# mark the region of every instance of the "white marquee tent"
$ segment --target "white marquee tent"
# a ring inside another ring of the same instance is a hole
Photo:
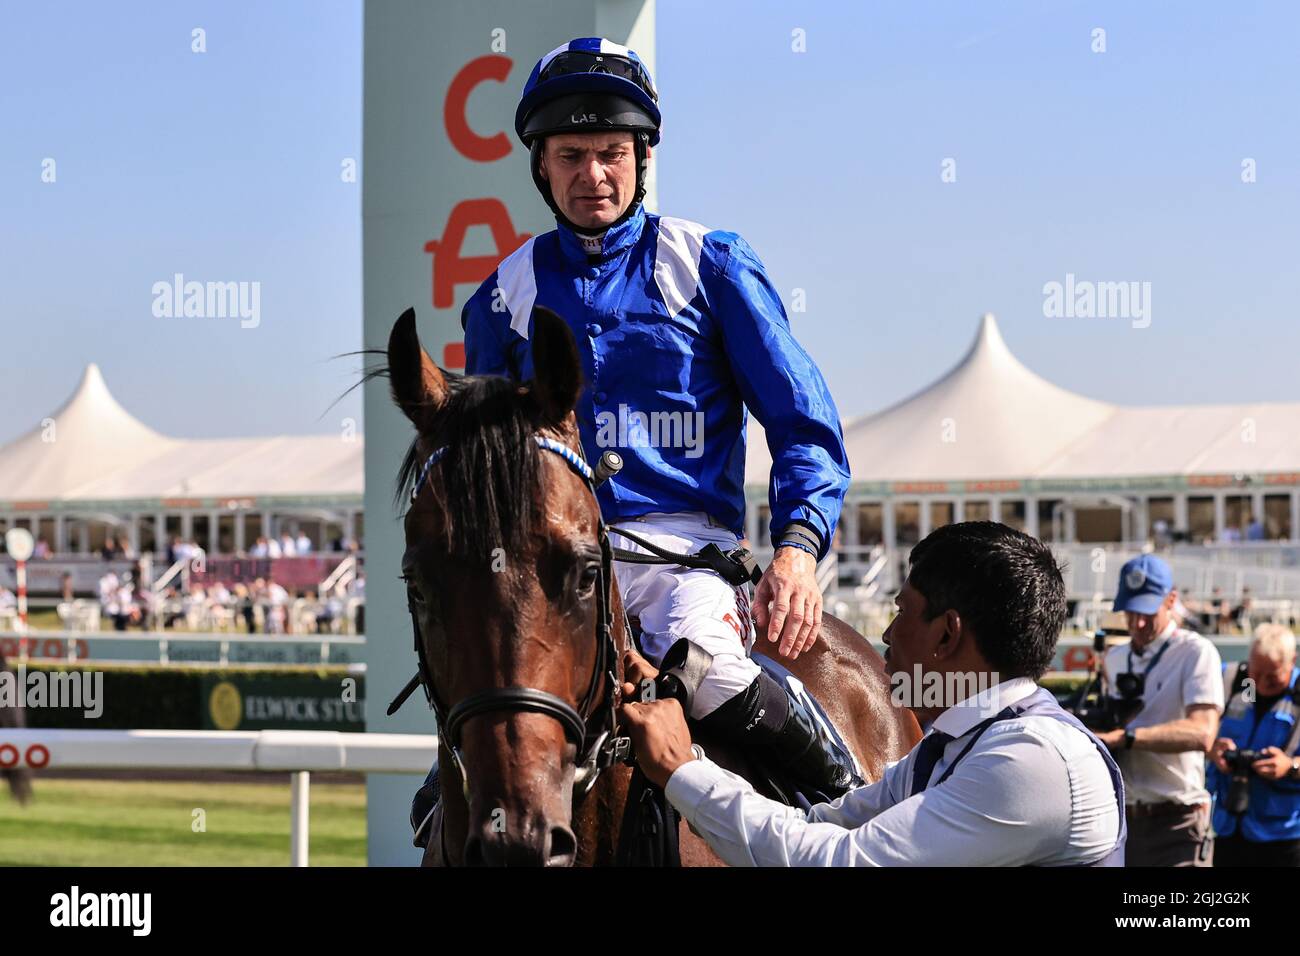
[[[1267,537],[1295,540],[1300,526],[1296,488],[1300,481],[1300,403],[1146,407],[1118,406],[1074,394],[1043,379],[1019,362],[1004,343],[993,315],[984,315],[971,347],[952,369],[919,392],[879,412],[847,423],[844,432],[854,482],[842,524],[848,545],[908,543],[944,521],[976,517],[1006,520],[1047,537],[1087,540],[1145,537],[1156,520],[1193,537],[1222,537],[1228,527],[1245,527],[1252,515],[1262,519]],[[746,480],[753,513],[750,538],[761,542],[770,459],[762,430],[752,422]]]
[[[30,431],[0,448],[0,519],[8,528],[21,523],[43,535],[54,550],[83,550],[96,547],[106,532],[127,534],[138,549],[142,535],[148,547],[157,547],[170,534],[197,538],[205,547],[216,547],[224,530],[226,549],[242,549],[251,535],[279,529],[276,523],[291,519],[355,534],[363,493],[363,442],[360,435],[211,439],[176,439],[159,434],[132,416],[112,397],[97,366],[90,363],[71,398]]]

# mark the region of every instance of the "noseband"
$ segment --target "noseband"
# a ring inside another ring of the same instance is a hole
[[[488,713],[529,712],[544,714],[558,721],[579,753],[574,783],[575,797],[587,794],[602,770],[627,757],[630,747],[630,738],[616,736],[617,680],[616,674],[617,650],[612,634],[613,618],[611,595],[613,552],[604,521],[597,519],[601,561],[597,577],[596,660],[585,694],[577,707],[550,692],[528,687],[496,687],[473,694],[448,707],[437,693],[425,653],[418,614],[408,594],[418,665],[418,671],[388,707],[390,717],[420,685],[435,715],[442,738],[461,777],[462,785],[468,799],[468,778],[459,749],[462,731],[466,722]],[[615,452],[605,452],[594,471],[576,451],[553,439],[534,434],[533,439],[539,447],[562,458],[572,472],[582,478],[594,497],[598,485],[622,467],[622,460]],[[413,503],[432,469],[450,450],[445,445],[431,453],[422,466],[412,492]]]

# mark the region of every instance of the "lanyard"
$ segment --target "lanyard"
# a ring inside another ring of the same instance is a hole
[[[1145,681],[1158,664],[1161,658],[1170,645],[1171,640],[1166,637],[1166,641],[1153,657],[1150,664],[1144,670],[1141,675]],[[1128,652],[1128,665],[1127,672],[1133,674],[1133,653],[1130,645]]]

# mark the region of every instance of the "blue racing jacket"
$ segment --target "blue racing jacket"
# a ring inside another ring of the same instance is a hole
[[[820,534],[823,556],[830,546],[850,477],[838,413],[820,371],[793,337],[782,303],[756,254],[741,236],[685,220],[648,214],[641,208],[584,249],[584,238],[565,226],[532,238],[499,264],[465,305],[462,313],[468,374],[499,374],[523,381],[533,377],[530,320],[534,304],[545,306],[564,318],[576,336],[586,382],[576,410],[585,454],[593,463],[608,448],[624,456],[624,469],[598,490],[605,520],[616,521],[650,513],[705,512],[743,536],[746,409],[764,425],[773,462],[769,486],[772,531],[778,533],[797,520]]]

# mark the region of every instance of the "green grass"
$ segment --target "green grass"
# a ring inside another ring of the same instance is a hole
[[[40,865],[75,866],[287,866],[289,859],[289,784],[174,782],[42,779],[34,780],[34,798],[25,808],[18,805],[0,783],[0,866]],[[366,861],[365,785],[312,783],[310,795],[310,864],[314,866],[363,866]],[[206,810],[206,832],[192,831],[195,808]]]

